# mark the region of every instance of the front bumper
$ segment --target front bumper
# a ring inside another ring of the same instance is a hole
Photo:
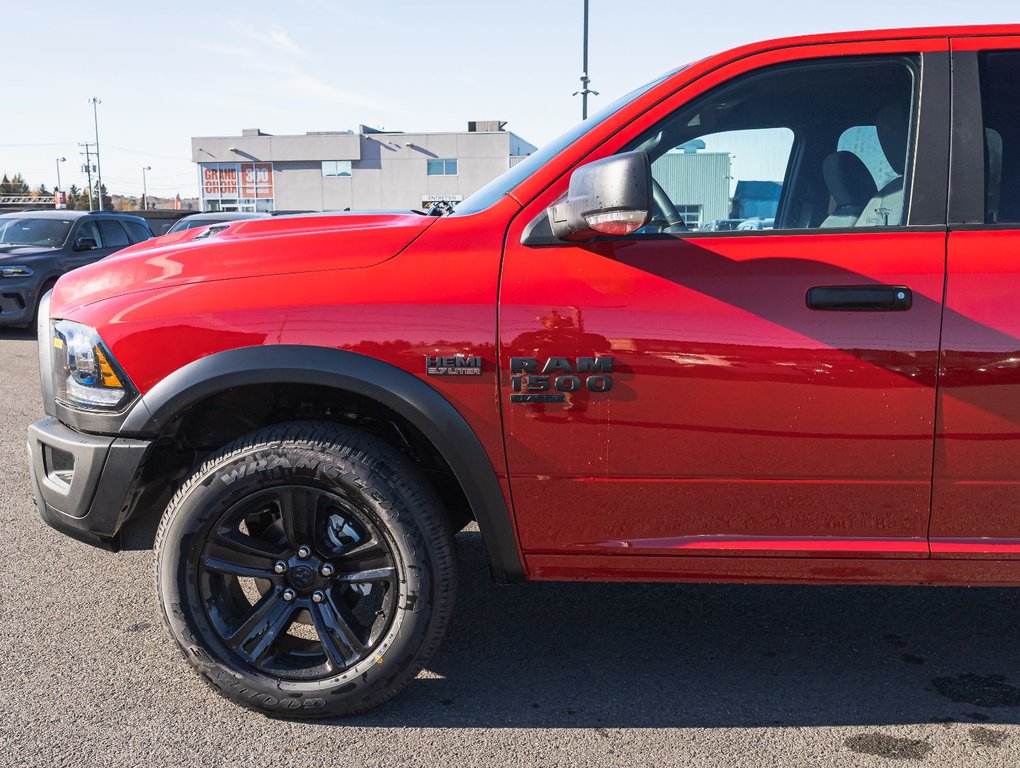
[[[113,549],[117,548],[116,536],[124,522],[133,481],[153,441],[83,433],[72,429],[53,417],[47,417],[29,427],[28,436],[29,464],[36,504],[44,521],[61,532],[93,545]]]
[[[32,322],[39,289],[38,278],[34,276],[14,279],[6,278],[0,281],[0,325],[6,326],[15,325],[25,325]]]

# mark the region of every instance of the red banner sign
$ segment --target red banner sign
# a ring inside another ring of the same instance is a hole
[[[241,165],[242,173],[242,198],[273,198],[273,171],[271,163],[250,163]]]
[[[238,175],[236,167],[204,167],[203,172],[204,189],[206,196],[219,197],[236,197],[238,192]]]

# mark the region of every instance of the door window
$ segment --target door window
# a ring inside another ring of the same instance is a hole
[[[128,220],[122,222],[128,231],[133,243],[143,242],[151,238],[152,234],[146,229],[146,227],[136,221]]]
[[[907,222],[907,188],[918,77],[917,57],[897,56],[820,61],[776,66],[732,81],[676,111],[625,149],[647,151],[652,162],[655,210],[651,224],[637,233],[734,230],[745,231],[904,226]]]
[[[984,137],[985,177],[985,221],[990,224],[1003,223],[1020,223],[1020,84],[1020,51],[994,51],[982,54],[979,59]]]
[[[120,223],[111,219],[100,219],[97,223],[102,234],[105,247],[124,247],[129,245],[129,240],[127,235]]]
[[[97,227],[95,221],[86,221],[81,224],[77,235],[77,239],[91,239],[95,241],[97,248],[103,248],[104,244],[103,240]]]

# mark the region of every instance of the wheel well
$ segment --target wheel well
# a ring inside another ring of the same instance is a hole
[[[151,548],[158,522],[170,498],[186,477],[211,453],[248,432],[277,423],[297,421],[326,421],[346,424],[378,436],[397,448],[420,469],[443,501],[454,529],[458,530],[474,519],[468,499],[449,464],[428,437],[408,420],[385,405],[359,394],[320,385],[275,383],[246,385],[215,393],[193,404],[166,425],[141,471],[134,496],[129,502],[129,518],[120,536],[122,545],[131,548]]]

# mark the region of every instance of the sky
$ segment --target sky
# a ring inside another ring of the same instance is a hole
[[[112,193],[141,195],[143,166],[148,166],[149,194],[197,196],[197,171],[189,156],[191,136],[238,135],[244,127],[280,134],[357,129],[359,124],[416,132],[465,130],[468,120],[504,120],[510,130],[539,146],[580,120],[579,78],[581,70],[582,0],[418,0],[280,0],[143,2],[51,0],[24,3],[2,0],[4,113],[0,121],[0,173],[21,173],[32,186],[56,184],[56,158],[61,157],[62,186],[84,183],[78,143],[95,140],[91,97],[97,97],[103,181]],[[806,0],[679,2],[664,0],[590,0],[590,44],[591,110],[680,65],[747,42],[796,34],[907,26],[1020,22],[1020,5],[1014,0],[856,0],[852,3]]]

